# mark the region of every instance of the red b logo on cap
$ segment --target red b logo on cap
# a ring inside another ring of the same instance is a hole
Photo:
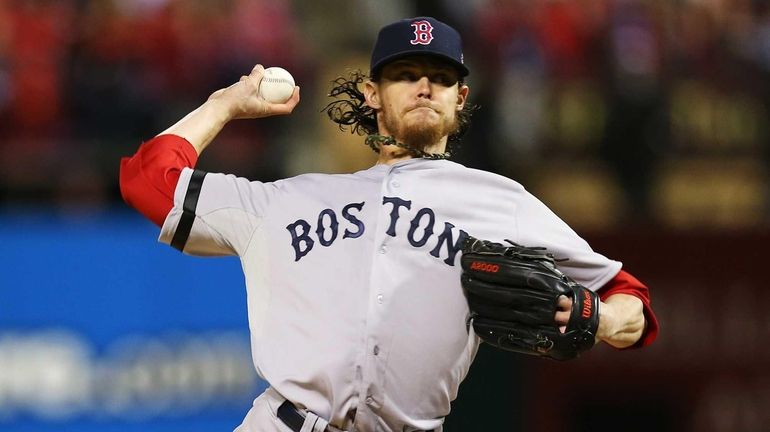
[[[433,39],[432,31],[433,29],[432,25],[427,20],[420,20],[422,21],[417,21],[411,24],[414,28],[415,39],[409,42],[413,45],[429,45]]]

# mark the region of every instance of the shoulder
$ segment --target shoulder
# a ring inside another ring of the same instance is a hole
[[[305,188],[308,187],[328,187],[331,185],[336,185],[365,182],[377,182],[383,177],[373,168],[352,173],[305,173],[271,182],[276,188],[297,187]]]
[[[459,163],[445,160],[446,161],[435,161],[440,162],[439,167],[448,174],[467,184],[477,185],[484,187],[501,188],[518,192],[525,192],[525,188],[518,182],[510,178],[491,172],[479,169],[467,167]]]

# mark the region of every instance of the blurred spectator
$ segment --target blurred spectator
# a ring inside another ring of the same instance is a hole
[[[62,64],[72,31],[71,23],[73,9],[70,2],[60,2],[41,0],[18,0],[5,4],[5,16],[6,25],[5,40],[6,59],[10,67],[7,80],[12,91],[8,109],[10,121],[14,124],[14,133],[26,137],[51,135],[60,122],[62,114]]]
[[[2,142],[0,149],[0,196],[5,195],[25,200],[41,195],[45,199],[50,199],[50,190],[53,179],[50,173],[63,149],[62,137],[66,141],[67,124],[63,107],[63,64],[72,32],[73,3],[41,0],[8,0],[0,3],[0,87],[0,138]]]
[[[629,206],[627,218],[634,222],[644,221],[649,215],[650,202],[649,191],[657,163],[668,142],[668,137],[664,75],[664,31],[661,27],[661,9],[654,2],[619,1],[615,4],[608,19],[606,78],[608,99],[608,115],[605,134],[602,141],[601,154],[614,170],[626,193]]]

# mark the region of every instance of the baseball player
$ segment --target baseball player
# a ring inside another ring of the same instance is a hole
[[[429,16],[394,22],[380,30],[372,54],[369,75],[337,80],[333,94],[340,99],[328,106],[331,119],[368,135],[365,141],[380,154],[375,166],[352,174],[309,174],[267,183],[194,169],[199,155],[229,121],[290,114],[301,99],[298,86],[287,103],[271,104],[257,97],[264,69],[260,64],[236,83],[213,93],[205,103],[121,161],[120,185],[124,200],[161,227],[160,241],[191,255],[239,255],[247,287],[248,313],[253,359],[257,371],[271,386],[257,398],[237,431],[439,431],[481,341],[469,326],[470,310],[460,282],[462,246],[469,236],[545,247],[560,259],[560,270],[599,297],[597,339],[620,349],[650,344],[657,334],[657,322],[650,307],[648,289],[617,262],[599,254],[545,206],[515,181],[446,160],[448,143],[458,139],[469,120],[469,89],[464,80],[469,71],[463,62],[460,35],[451,27]],[[551,321],[563,329],[570,320],[572,299],[562,296]]]

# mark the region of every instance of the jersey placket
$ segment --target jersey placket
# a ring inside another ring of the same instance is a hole
[[[361,368],[359,394],[359,406],[357,411],[355,425],[358,430],[381,430],[377,425],[383,423],[380,419],[382,405],[385,374],[393,334],[387,327],[387,314],[395,312],[388,309],[392,289],[387,282],[388,278],[383,269],[390,267],[387,263],[391,260],[394,252],[391,245],[395,239],[386,233],[391,223],[391,207],[383,205],[383,198],[392,195],[399,187],[397,171],[396,167],[390,167],[383,177],[381,187],[382,192],[378,204],[379,208],[374,233],[374,238],[371,265],[368,306],[364,340],[365,348]]]

